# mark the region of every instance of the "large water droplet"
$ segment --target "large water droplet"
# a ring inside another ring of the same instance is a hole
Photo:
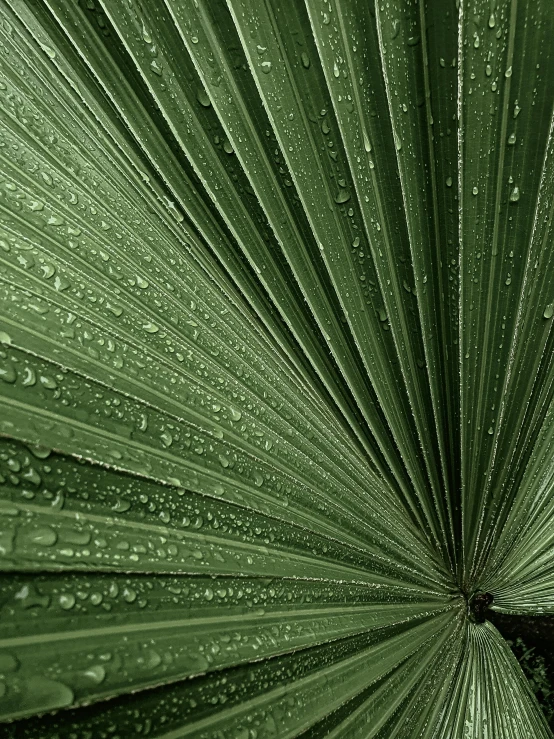
[[[334,199],[337,204],[341,204],[345,203],[349,201],[351,197],[350,191],[346,189],[342,189],[336,194]]]

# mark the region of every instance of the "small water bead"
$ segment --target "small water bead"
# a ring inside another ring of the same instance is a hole
[[[211,107],[211,101],[205,89],[201,87],[197,92],[197,100],[202,106],[207,108]]]
[[[124,600],[128,603],[132,603],[136,600],[137,596],[137,594],[135,590],[129,587],[125,587],[123,591],[123,596]]]
[[[8,360],[4,360],[0,366],[0,379],[6,383],[10,384],[14,384],[18,377],[14,364]]]
[[[551,319],[554,314],[554,303],[550,303],[545,309],[543,313],[543,317],[546,319]]]
[[[147,322],[147,323],[143,325],[143,329],[149,333],[154,334],[152,333],[157,333],[159,330],[159,328],[155,323],[151,322]]]
[[[269,74],[272,68],[272,64],[271,61],[266,61],[261,62],[261,69],[264,74]]]
[[[131,507],[131,501],[124,499],[117,499],[116,503],[112,507],[113,512],[122,513],[128,511]]]
[[[514,132],[510,134],[508,138],[508,145],[514,145],[516,142],[516,135]]]
[[[95,684],[100,684],[104,680],[106,676],[106,672],[105,668],[101,665],[95,665],[88,668],[83,674],[87,677],[91,679]]]
[[[152,60],[150,64],[150,67],[153,73],[160,77],[164,76],[163,75],[163,69],[159,62],[156,60]]]
[[[56,51],[51,47],[45,44],[41,43],[41,46],[43,50],[50,59],[55,60],[57,55],[56,56]]]
[[[142,36],[144,41],[148,44],[152,44],[152,37],[149,31],[143,23],[142,28]]]
[[[309,69],[310,67],[310,60],[306,52],[302,52],[301,57],[302,64],[305,69]]]
[[[76,603],[76,597],[72,594],[62,594],[59,598],[59,603],[61,607],[65,610],[70,610],[74,607]]]
[[[515,186],[512,191],[510,195],[510,202],[515,203],[519,201],[520,197],[520,191],[518,186]]]

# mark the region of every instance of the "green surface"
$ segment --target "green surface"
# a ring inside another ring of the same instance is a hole
[[[77,0],[5,0],[0,6],[0,718],[6,739],[206,738],[545,739],[552,736],[523,670],[494,626],[471,619],[466,602],[477,591],[489,591],[499,612],[554,615],[554,289],[554,46],[554,7],[549,0],[388,0]]]

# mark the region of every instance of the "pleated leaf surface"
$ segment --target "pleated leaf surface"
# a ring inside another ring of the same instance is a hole
[[[3,737],[74,739],[120,737],[457,739],[539,739],[553,736],[522,671],[502,636],[471,607],[479,591],[493,595],[493,607],[510,614],[554,614],[554,312],[553,274],[554,152],[554,10],[548,0],[389,0],[6,0],[0,7],[0,714]]]

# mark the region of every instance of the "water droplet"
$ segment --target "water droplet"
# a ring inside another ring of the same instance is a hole
[[[163,445],[167,448],[171,446],[173,442],[173,438],[171,434],[169,432],[165,432],[161,434],[161,440]]]
[[[211,107],[211,101],[205,89],[200,87],[197,92],[197,100],[202,106],[207,108]]]
[[[86,670],[83,674],[87,677],[91,679],[94,683],[99,684],[105,679],[106,673],[105,668],[101,665],[93,665]]]
[[[17,373],[13,364],[9,360],[5,360],[0,366],[0,380],[1,380],[9,384],[15,383],[17,379]]]
[[[306,52],[302,52],[301,57],[302,64],[306,70],[310,67],[310,60]]]
[[[142,28],[142,36],[145,43],[150,44],[152,43],[152,39],[151,35],[149,31],[143,23]]]
[[[48,45],[41,43],[41,46],[43,50],[47,55],[52,60],[56,59],[56,51]]]
[[[446,186],[448,187],[452,187],[453,182],[452,177],[448,176],[446,180]]]
[[[11,336],[7,333],[3,331],[0,331],[0,343],[6,344],[7,345],[11,345],[12,341],[12,340]]]
[[[340,73],[338,65],[336,61],[334,63],[333,69],[333,73],[335,78],[338,78]]]
[[[57,540],[57,534],[50,526],[41,526],[23,532],[25,538],[29,543],[41,546],[53,546]]]
[[[155,323],[151,322],[147,322],[147,323],[143,325],[143,329],[149,333],[154,334],[152,333],[157,333],[159,330],[159,328]]]
[[[137,596],[137,594],[135,590],[129,587],[125,587],[123,591],[123,596],[124,600],[128,603],[132,603],[136,600]]]
[[[346,189],[342,189],[336,194],[334,199],[336,204],[341,204],[345,203],[349,201],[351,197],[350,191]]]
[[[242,417],[242,412],[236,409],[231,407],[230,410],[230,415],[232,420],[235,421],[240,421]]]
[[[160,665],[162,661],[161,657],[155,650],[149,649],[145,657],[144,664],[147,669],[154,669]]]
[[[75,606],[76,600],[75,596],[72,594],[62,594],[59,598],[59,603],[62,609],[66,610],[70,610]]]
[[[515,185],[510,195],[510,202],[514,203],[519,201],[520,197],[520,194],[519,187]]]
[[[550,303],[545,309],[543,313],[543,317],[546,319],[551,319],[554,314],[554,303]]]
[[[113,512],[122,513],[128,511],[131,507],[131,503],[129,500],[125,499],[118,498],[116,502],[112,507]]]
[[[474,196],[478,195],[479,190],[477,186],[474,186],[472,190],[472,192]]]
[[[508,145],[514,145],[516,142],[516,135],[515,133],[511,133],[509,136],[508,141]]]
[[[261,64],[261,69],[264,74],[268,74],[271,70],[272,69],[272,65],[271,61],[263,61]]]
[[[159,64],[157,60],[152,60],[150,64],[151,69],[157,76],[162,77],[163,75],[163,69],[161,65]]]
[[[54,275],[56,271],[56,269],[54,265],[46,263],[45,263],[41,265],[41,267],[43,274],[43,278],[48,279]]]
[[[372,151],[372,147],[370,141],[366,132],[364,128],[362,135],[363,135],[363,139],[364,149],[366,153],[370,153]]]
[[[54,379],[45,375],[41,375],[39,379],[42,386],[49,390],[56,390],[58,386]]]
[[[494,28],[495,26],[495,18],[494,13],[491,12],[491,13],[489,17],[488,24],[489,28]]]
[[[0,532],[0,555],[10,555],[13,551],[13,547],[15,535],[15,531],[12,529],[7,529],[4,531]]]
[[[512,66],[511,66],[507,68],[504,74],[504,75],[506,78],[510,78],[512,75]]]
[[[26,700],[26,707],[36,713],[64,707],[70,705],[74,699],[73,691],[67,686],[60,682],[39,676],[33,676],[24,682],[24,689]]]

